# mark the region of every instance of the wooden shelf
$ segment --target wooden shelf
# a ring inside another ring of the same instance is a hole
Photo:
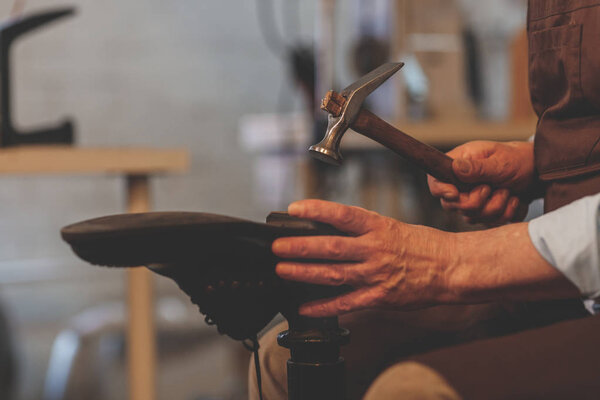
[[[433,146],[443,148],[451,148],[467,142],[476,140],[509,141],[526,140],[535,133],[536,120],[526,120],[521,122],[499,123],[476,121],[436,121],[417,123],[396,122],[393,125],[418,140]],[[343,149],[354,151],[364,149],[372,149],[383,146],[367,138],[354,132],[349,132],[343,139]]]
[[[0,148],[0,174],[109,174],[132,175],[153,175],[163,173],[183,173],[188,170],[190,162],[189,151],[182,149],[126,148],[83,148],[68,146],[22,146],[18,147]]]

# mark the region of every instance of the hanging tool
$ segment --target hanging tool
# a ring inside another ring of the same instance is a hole
[[[74,8],[68,7],[30,15],[21,18],[11,19],[0,26],[0,147],[5,147],[23,144],[48,144],[53,143],[72,144],[74,138],[72,121],[67,120],[55,127],[42,128],[29,132],[21,132],[16,129],[13,124],[11,100],[10,57],[11,46],[16,39],[21,37],[25,34],[49,23],[74,14]]]

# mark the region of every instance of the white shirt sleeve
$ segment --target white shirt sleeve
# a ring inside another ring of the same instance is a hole
[[[600,194],[585,197],[557,210],[544,215],[529,222],[529,235],[535,247],[545,260],[561,272],[580,290],[583,299],[589,300],[586,305],[597,313],[600,302],[600,203]]]

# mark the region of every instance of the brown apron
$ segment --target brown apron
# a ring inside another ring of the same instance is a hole
[[[535,162],[537,172],[546,185],[545,200],[545,212],[552,211],[585,196],[600,193],[600,0],[529,0],[528,18],[530,91],[533,106],[539,118],[535,140]],[[491,340],[487,340],[417,356],[415,360],[431,367],[443,375],[465,399],[544,398],[552,399],[573,398],[599,398],[597,372],[594,368],[597,357],[592,351],[600,324],[599,316],[560,324],[553,324],[561,320],[589,316],[579,299],[518,303],[503,328],[509,326],[517,331],[547,325],[554,326]]]
[[[580,198],[600,192],[600,0],[529,0],[528,19],[530,88],[532,104],[539,118],[535,139],[535,165],[540,178],[545,184],[545,212],[549,212],[568,204]],[[529,303],[523,305],[526,311],[523,315],[540,317],[540,325],[565,318],[581,317],[586,315],[579,299],[557,301],[553,304]]]
[[[529,36],[530,88],[532,103],[539,118],[535,141],[535,159],[537,171],[542,181],[546,182],[545,211],[552,211],[582,197],[600,192],[600,0],[529,0],[528,32]]]

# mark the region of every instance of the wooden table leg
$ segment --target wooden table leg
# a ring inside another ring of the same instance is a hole
[[[154,324],[154,310],[152,276],[149,270],[140,267],[128,269],[128,326],[127,339],[129,390],[129,400],[153,400],[157,397],[155,391],[156,381],[156,348]],[[127,176],[127,192],[128,212],[134,213],[150,211],[150,198],[148,176]]]

